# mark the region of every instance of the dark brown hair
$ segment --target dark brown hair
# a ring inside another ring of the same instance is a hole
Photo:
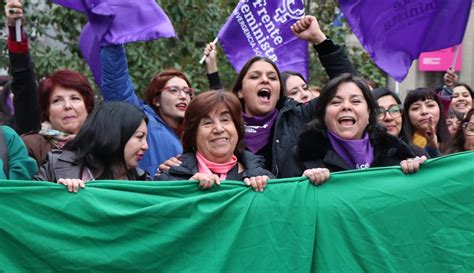
[[[324,123],[326,112],[326,107],[336,95],[337,92],[340,85],[344,83],[354,83],[362,92],[363,96],[366,101],[369,112],[369,123],[367,129],[370,133],[377,125],[377,111],[378,107],[372,94],[366,82],[362,79],[358,77],[348,73],[344,73],[330,80],[323,88],[320,95],[318,103],[316,107],[316,118],[319,119],[326,129],[326,125]]]
[[[268,58],[259,56],[256,56],[251,59],[243,66],[238,75],[235,81],[233,86],[232,91],[237,97],[238,93],[238,92],[242,90],[243,82],[243,80],[251,66],[256,62],[259,61],[263,61],[268,63],[273,66],[273,67],[277,73],[279,79],[280,85],[279,101],[277,103],[276,108],[280,108],[282,106],[285,99],[286,98],[284,92],[284,86],[282,81],[281,74],[276,64]],[[244,108],[245,110],[245,103],[243,99],[239,99],[243,110]]]
[[[238,158],[243,152],[245,147],[243,142],[245,130],[244,127],[244,122],[241,113],[241,105],[238,98],[232,93],[228,91],[216,90],[210,90],[202,93],[196,96],[190,103],[186,111],[184,119],[184,128],[182,140],[183,149],[184,153],[193,152],[196,146],[196,136],[201,119],[205,117],[215,109],[222,105],[227,108],[238,133],[238,142],[234,153]]]
[[[455,134],[449,146],[446,150],[445,154],[449,154],[459,152],[465,151],[464,146],[465,142],[464,129],[464,123],[469,122],[470,122],[471,116],[473,116],[474,114],[474,107],[467,112],[467,113],[461,124]]]
[[[409,115],[410,106],[418,101],[424,101],[429,99],[434,100],[437,104],[440,112],[438,124],[436,126],[436,132],[438,141],[442,146],[441,151],[450,142],[451,138],[448,128],[446,124],[446,120],[444,108],[439,98],[433,89],[426,88],[419,88],[409,91],[405,99],[403,109],[403,125],[407,130],[408,136],[413,137],[415,130],[411,122]]]

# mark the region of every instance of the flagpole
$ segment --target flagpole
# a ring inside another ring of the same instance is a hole
[[[15,34],[16,42],[21,42],[21,19],[16,19],[15,22]],[[13,8],[11,8],[7,11],[11,14],[13,14],[15,13],[15,9]],[[9,2],[9,0],[6,1]]]
[[[203,55],[199,62],[199,64],[203,64],[205,60],[206,56],[204,55]],[[218,37],[216,37],[212,43],[213,44],[215,45],[217,43],[218,39]]]
[[[20,42],[22,41],[21,36],[21,19],[16,19],[15,22],[16,42]]]
[[[454,71],[455,69],[455,65],[456,67],[457,60],[459,53],[460,49],[460,45],[456,45],[455,48],[456,46],[454,57],[452,61],[451,67],[452,67]]]

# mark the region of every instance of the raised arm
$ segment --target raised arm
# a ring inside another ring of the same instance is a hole
[[[216,56],[217,54],[216,48],[216,44],[214,43],[209,43],[204,50],[205,62],[206,62],[207,70],[207,75],[209,83],[209,86],[210,90],[219,90],[223,88],[220,79],[218,72]]]
[[[100,60],[102,68],[102,72],[101,93],[106,101],[124,101],[139,106],[141,104],[139,99],[136,95],[134,89],[128,70],[128,65],[124,46],[122,45],[105,46],[101,48],[100,56]]]
[[[333,78],[343,73],[350,73],[357,76],[357,72],[353,65],[345,53],[344,48],[334,44],[322,31],[315,16],[305,16],[297,21],[291,28],[293,32],[296,36],[313,44],[313,47],[318,53],[319,58],[329,78]]]
[[[5,9],[8,25],[9,32],[8,41],[8,48],[11,71],[13,79],[12,86],[12,91],[14,95],[13,101],[15,110],[16,128],[18,134],[21,134],[40,129],[41,113],[39,106],[37,91],[37,84],[35,80],[35,74],[33,64],[30,57],[28,41],[22,27],[21,32],[22,39],[17,43],[15,36],[15,21],[23,18],[22,3],[16,0],[6,2]]]

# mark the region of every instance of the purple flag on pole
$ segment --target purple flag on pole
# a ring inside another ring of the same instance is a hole
[[[402,81],[406,76],[413,60],[417,59],[421,52],[441,49],[460,44],[463,39],[469,16],[472,0],[367,0],[339,0],[340,7],[353,31],[365,49],[377,65],[398,81]]]
[[[142,0],[138,1],[126,0],[50,0],[53,2],[78,11],[85,12],[89,21],[82,31],[80,38],[80,45],[81,51],[91,70],[98,85],[100,86],[101,78],[101,69],[99,59],[100,46],[122,44],[139,41],[147,41],[164,37],[175,37],[176,35],[173,27],[169,19],[162,9],[158,6],[155,0]]]
[[[239,71],[248,60],[255,56],[262,56],[267,57],[276,63],[281,71],[287,71],[289,70],[299,72],[307,79],[308,75],[308,43],[296,37],[290,29],[291,25],[304,15],[304,5],[303,0],[281,0],[277,1],[257,0],[241,0],[218,34],[219,41],[230,62],[235,70]]]

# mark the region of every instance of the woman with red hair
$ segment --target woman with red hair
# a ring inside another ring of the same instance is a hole
[[[101,89],[102,94],[105,100],[122,101],[130,103],[140,107],[148,117],[148,134],[147,138],[149,149],[140,162],[140,167],[152,175],[156,173],[159,165],[168,159],[176,156],[182,153],[183,149],[180,140],[184,115],[189,103],[194,95],[194,91],[190,86],[189,81],[184,74],[180,71],[172,69],[159,72],[150,83],[146,90],[145,101],[140,100],[136,94],[128,72],[128,66],[124,47],[121,45],[102,47],[101,52],[102,78]]]
[[[30,156],[37,160],[38,166],[42,165],[49,151],[53,149],[60,149],[77,134],[94,106],[94,96],[92,88],[86,77],[80,73],[67,69],[60,69],[40,81],[38,89],[35,80],[35,76],[29,53],[27,36],[22,30],[22,41],[17,42],[15,38],[15,21],[23,17],[22,5],[19,0],[8,1],[6,15],[9,27],[9,36],[8,45],[13,77],[12,90],[15,96],[14,103],[17,127],[21,133],[28,132],[22,136]]]
[[[23,135],[23,139],[29,151],[30,155],[36,159],[41,166],[48,153],[51,149],[60,149],[79,132],[87,117],[94,107],[94,96],[92,88],[86,77],[78,72],[66,69],[60,69],[42,80],[39,84],[38,91],[38,97],[42,115],[41,129],[27,134]]]

